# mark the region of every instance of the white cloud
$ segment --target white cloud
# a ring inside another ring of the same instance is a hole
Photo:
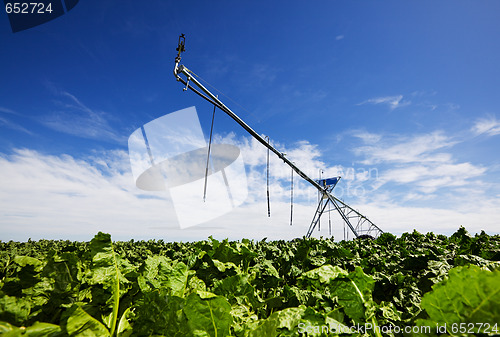
[[[358,104],[358,105],[371,104],[384,104],[388,105],[391,110],[405,106],[411,104],[411,101],[409,101],[403,100],[403,95],[399,95],[395,96],[391,96],[379,97],[372,98]]]
[[[67,155],[53,156],[25,149],[14,151],[13,155],[0,157],[1,174],[4,179],[0,193],[0,198],[2,205],[0,225],[4,238],[26,239],[30,237],[35,238],[86,238],[100,231],[109,231],[120,236],[134,234],[141,235],[141,230],[138,226],[160,222],[165,225],[164,214],[168,212],[168,207],[160,195],[153,197],[142,192],[134,187],[132,178],[128,168],[128,158],[124,152],[118,151],[96,154],[97,162],[92,158],[79,160]]]
[[[117,133],[109,123],[110,115],[102,111],[92,109],[88,107],[72,94],[65,91],[57,91],[58,95],[65,99],[56,102],[59,107],[58,111],[55,111],[49,115],[42,117],[41,122],[46,126],[58,131],[79,137],[93,139],[105,140],[120,143],[125,143],[127,138]]]
[[[319,169],[327,170],[327,165],[319,159],[321,155],[317,145],[304,141],[299,141],[295,143],[293,147],[287,147],[279,143],[273,142],[271,139],[270,144],[281,152],[286,154],[286,157],[304,172],[312,177],[317,177]],[[245,163],[256,169],[261,170],[265,169],[267,157],[267,149],[254,138],[250,139],[246,138],[239,140],[234,139],[232,134],[225,138],[218,138],[217,141],[222,142],[231,142],[240,147],[244,157]],[[292,170],[280,159],[272,152],[270,152],[270,171],[272,176],[276,179],[289,179]]]
[[[77,159],[68,155],[49,155],[26,149],[14,150],[13,155],[0,155],[0,173],[4,179],[0,195],[2,206],[0,213],[0,230],[3,240],[21,240],[47,238],[80,240],[89,238],[99,231],[110,232],[115,239],[146,238],[154,237],[172,240],[189,240],[204,239],[209,236],[238,238],[247,237],[260,239],[266,237],[278,239],[285,237],[291,238],[303,236],[308,229],[295,225],[290,232],[288,227],[282,227],[283,221],[288,225],[289,219],[289,191],[288,171],[279,168],[283,163],[272,156],[271,183],[271,199],[272,219],[267,219],[265,183],[265,151],[262,146],[246,139],[241,142],[244,159],[253,162],[248,171],[249,196],[244,205],[221,217],[196,227],[180,230],[172,200],[168,192],[144,192],[135,187],[127,152],[119,150],[95,153],[83,159]],[[307,207],[296,203],[294,220],[303,225],[309,221],[305,219],[311,217],[313,210],[300,212]],[[305,184],[296,181],[296,202],[308,197],[315,200],[316,194],[299,187]],[[306,163],[310,159],[303,153],[310,153],[311,145],[303,143],[303,151],[293,147],[290,152]],[[211,200],[217,192],[209,184],[207,198]],[[231,188],[238,188],[238,181],[230,182]],[[261,159],[254,152],[260,147]],[[204,191],[200,188],[200,200]]]
[[[479,167],[468,163],[442,164],[428,163],[421,165],[412,165],[400,168],[386,170],[380,177],[379,186],[390,182],[394,182],[400,184],[409,184],[420,191],[427,194],[436,192],[439,188],[463,186],[471,183],[470,179],[480,177],[486,172],[485,168]]]
[[[33,135],[33,133],[32,132],[21,125],[15,122],[14,122],[10,119],[0,116],[0,126],[4,126],[13,130],[20,131],[29,135]],[[20,116],[20,114],[13,110],[5,107],[0,106],[0,112],[3,113],[16,116]]]
[[[22,126],[8,119],[1,117],[0,118],[0,126],[4,126],[17,131],[20,131],[29,135],[33,135],[33,133],[29,130]]]
[[[486,134],[487,135],[492,136],[500,134],[500,122],[496,120],[495,116],[491,116],[487,118],[483,118],[476,120],[472,128],[472,132],[473,132],[478,135],[482,134]]]
[[[498,200],[493,200],[483,199],[477,202],[475,210],[455,208],[457,209],[449,209],[430,207],[423,207],[407,206],[389,203],[383,204],[375,203],[360,205],[365,213],[370,215],[370,219],[381,226],[384,231],[399,235],[405,232],[412,232],[414,229],[422,233],[431,232],[442,234],[449,235],[456,231],[460,226],[464,226],[470,233],[478,233],[483,230],[490,234],[498,234],[499,232],[497,221],[499,215],[500,203]]]
[[[334,38],[338,41],[344,39],[344,35],[338,35]]]
[[[3,182],[0,191],[0,230],[3,240],[21,240],[45,238],[87,240],[99,231],[110,232],[115,240],[158,238],[179,241],[204,239],[211,235],[217,238],[288,239],[305,236],[317,204],[317,191],[295,175],[293,226],[290,226],[290,168],[271,153],[270,189],[271,195],[271,218],[267,218],[266,185],[266,148],[250,138],[235,139],[234,134],[223,137],[216,135],[214,142],[231,143],[239,146],[246,166],[249,195],[243,205],[212,221],[183,230],[179,228],[173,204],[168,192],[144,192],[135,187],[126,151],[119,150],[95,153],[85,158],[78,159],[68,155],[49,155],[26,149],[14,151],[12,155],[0,155],[0,172]],[[412,155],[411,160],[404,156],[394,162],[396,156],[389,156],[383,165],[389,165],[377,179],[363,176],[342,180],[334,193],[373,221],[384,230],[398,234],[416,229],[422,232],[432,231],[449,235],[461,225],[466,226],[471,232],[485,230],[490,233],[498,233],[497,222],[500,208],[496,196],[490,197],[484,191],[485,185],[470,183],[487,172],[484,168],[467,163],[455,163],[450,153],[449,161],[439,160],[418,162],[419,158],[427,159],[433,156],[432,149],[440,149],[451,140],[443,135],[434,136],[434,140]],[[327,165],[319,160],[321,153],[315,145],[307,142],[300,142],[282,150],[308,174],[315,178],[320,167],[326,171],[324,176],[342,171],[346,174],[347,168]],[[382,136],[365,134],[364,140],[371,141],[380,151],[394,147]],[[332,211],[330,219],[336,239],[343,239],[343,224],[338,214]],[[370,185],[375,181],[400,184],[399,194],[390,189],[371,190]],[[447,209],[435,204],[434,200],[453,195],[453,203]],[[314,232],[313,236],[328,236],[328,215],[322,221],[322,232]],[[407,146],[414,146],[421,135],[405,138]],[[469,195],[474,196],[475,206],[469,205]],[[207,198],[214,193],[209,187]],[[360,152],[364,156],[369,156],[368,152]],[[200,189],[200,199],[204,192]]]
[[[372,133],[365,131],[355,131],[352,135],[362,140],[364,143],[369,144],[374,144],[379,142],[382,138],[383,137],[379,134]]]
[[[460,187],[466,187],[476,184],[487,172],[487,168],[467,162],[458,162],[452,153],[451,148],[460,142],[453,139],[440,131],[409,136],[385,136],[359,131],[353,134],[367,145],[363,145],[353,148],[353,152],[361,158],[361,162],[366,165],[378,165],[377,172],[377,178],[369,182],[373,190],[379,192],[383,189],[397,189],[399,193],[394,195],[405,200],[421,200],[428,199],[426,195],[434,194],[440,191],[447,191]]]
[[[441,150],[455,145],[457,142],[453,140],[442,132],[437,131],[435,132],[413,136],[397,136],[393,138],[383,140],[381,135],[362,133],[355,133],[354,136],[363,140],[367,145],[358,147],[353,150],[355,154],[366,158],[363,163],[369,165],[384,162],[398,163],[425,162],[448,162],[450,159],[450,154],[440,152],[436,153],[437,150]]]

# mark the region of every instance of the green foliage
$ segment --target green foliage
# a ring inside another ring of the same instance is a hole
[[[100,322],[94,318],[86,312],[79,306],[75,304],[67,311],[68,317],[65,326],[66,332],[71,336],[105,337],[109,337],[110,333],[106,327]]]
[[[348,331],[350,327],[369,324],[373,329],[360,333],[366,336],[399,335],[375,328],[414,326],[433,326],[436,333],[458,335],[451,324],[500,323],[500,237],[481,233],[472,237],[463,227],[450,237],[435,234],[405,233],[400,238],[386,232],[375,240],[359,240],[335,242],[331,239],[298,239],[290,241],[219,241],[211,237],[207,240],[191,243],[170,243],[152,240],[144,241],[112,242],[109,234],[99,233],[89,242],[52,241],[0,242],[0,334],[7,336],[105,336],[115,337],[144,336],[192,337],[255,336],[333,336]],[[436,329],[447,324],[444,332]]]
[[[473,332],[478,333],[482,330],[477,331],[481,324],[486,324],[493,326],[500,322],[500,270],[491,271],[482,269],[474,265],[470,265],[466,267],[457,267],[450,270],[448,278],[444,281],[434,286],[432,291],[423,296],[421,305],[425,310],[429,318],[418,322],[421,325],[427,324],[430,320],[434,325],[436,323],[442,326],[447,326],[450,333],[453,326],[465,323],[465,326],[469,326],[474,327]]]

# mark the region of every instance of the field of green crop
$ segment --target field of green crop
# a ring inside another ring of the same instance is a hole
[[[328,239],[298,239],[291,241],[249,241],[231,242],[212,239],[191,243],[170,243],[161,241],[113,242],[108,234],[98,233],[91,242],[50,241],[0,242],[0,334],[7,336],[192,336],[200,337],[247,336],[350,336],[449,335],[462,336],[499,334],[500,325],[500,236],[483,233],[471,236],[461,227],[452,237],[414,232],[397,237],[385,232],[376,241],[368,239],[338,242]]]

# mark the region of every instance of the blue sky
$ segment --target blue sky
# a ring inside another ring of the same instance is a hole
[[[139,127],[166,114],[195,105],[204,134],[208,137],[212,107],[194,94],[184,91],[172,74],[178,34],[186,33],[186,51],[181,62],[215,88],[223,101],[258,132],[269,136],[272,143],[315,179],[322,168],[325,176],[344,176],[336,189],[338,196],[370,218],[385,231],[397,234],[414,230],[450,234],[463,225],[472,233],[483,231],[498,235],[500,208],[500,112],[498,100],[500,84],[499,1],[255,1],[181,2],[152,0],[147,2],[82,0],[70,12],[48,23],[13,34],[6,14],[0,14],[0,198],[0,240],[26,240],[30,238],[90,239],[99,229],[111,233],[114,239],[162,238],[168,240],[195,240],[209,237],[288,239],[305,235],[316,206],[316,193],[304,183],[296,182],[294,226],[289,226],[289,170],[276,158],[271,163],[271,197],[272,217],[268,219],[265,195],[265,149],[254,142],[237,124],[218,111],[214,131],[218,140],[239,145],[247,173],[248,197],[242,205],[214,220],[186,229],[178,228],[170,196],[141,190],[135,186],[128,155],[128,137]],[[336,239],[342,239],[343,225],[332,212]],[[314,234],[328,236],[328,230]]]

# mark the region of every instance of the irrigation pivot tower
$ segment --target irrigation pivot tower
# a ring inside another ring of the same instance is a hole
[[[356,238],[369,236],[376,237],[384,232],[367,218],[358,211],[354,209],[341,200],[335,197],[332,193],[333,187],[337,184],[328,184],[327,179],[319,180],[314,180],[307,175],[301,170],[281,152],[276,149],[267,141],[224,104],[221,100],[198,81],[194,73],[185,66],[181,64],[181,55],[185,50],[185,37],[183,33],[179,38],[175,63],[174,74],[177,80],[185,85],[184,91],[191,90],[198,95],[214,105],[231,117],[234,120],[253,137],[276,155],[295,171],[298,175],[317,189],[321,197],[315,214],[305,237],[310,237],[314,230],[319,224],[320,217],[326,210],[326,205],[332,205],[355,236]]]

